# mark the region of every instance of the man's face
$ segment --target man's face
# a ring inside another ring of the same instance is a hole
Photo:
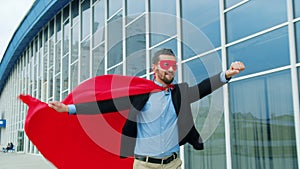
[[[167,85],[172,83],[174,79],[174,76],[176,72],[177,66],[176,59],[174,56],[170,55],[160,55],[160,60],[157,64],[153,64],[153,69],[156,74],[156,80],[161,83]]]

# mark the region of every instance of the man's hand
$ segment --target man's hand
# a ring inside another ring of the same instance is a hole
[[[225,76],[226,74],[226,78],[229,78],[240,73],[241,70],[242,72],[245,68],[245,66],[242,62],[238,61],[234,61],[236,62],[232,62],[230,68],[226,71]]]
[[[60,102],[56,101],[50,101],[48,104],[49,107],[57,111],[58,112],[69,112],[69,110],[68,106]]]

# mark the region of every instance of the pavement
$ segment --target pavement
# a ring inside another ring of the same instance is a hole
[[[14,152],[2,153],[4,152],[0,151],[0,168],[3,169],[56,169],[56,167],[55,167],[41,155],[37,155],[29,154]]]

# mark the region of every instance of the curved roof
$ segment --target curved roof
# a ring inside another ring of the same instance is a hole
[[[54,17],[64,6],[68,4],[72,0],[36,0],[31,8],[22,21],[17,29],[13,35],[12,39],[10,41],[0,64],[0,94],[1,94],[7,80],[15,64],[26,48],[33,39],[40,31],[48,21]]]

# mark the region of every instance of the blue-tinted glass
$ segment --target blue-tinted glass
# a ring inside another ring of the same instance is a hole
[[[290,61],[289,55],[288,32],[287,27],[284,27],[265,34],[235,45],[228,48],[228,68],[232,62],[237,61],[241,61],[245,63],[246,70],[242,72],[237,76],[241,76],[247,74],[255,73],[266,70],[288,65]]]
[[[142,13],[145,12],[145,1],[143,0],[137,0],[139,1],[133,0],[129,0],[125,2],[127,3],[126,6],[126,17],[127,23],[134,19],[134,18],[138,16]]]
[[[114,66],[116,64],[122,61],[123,56],[122,49],[123,51],[122,38],[122,15],[123,14],[119,13],[113,17],[109,22],[107,27],[108,29],[108,67]]]
[[[124,0],[109,0],[108,3],[108,16],[109,14],[108,18],[109,18],[121,8],[122,8],[122,1]]]
[[[91,53],[90,41],[91,40],[87,39],[81,43],[81,48],[80,65],[80,82],[81,82],[89,78],[90,76],[90,51]]]
[[[93,48],[92,55],[92,72],[93,70],[92,74],[93,76],[102,75],[104,74],[104,69],[105,47],[103,43],[102,45],[100,45],[94,49]]]
[[[290,70],[279,72],[264,76],[257,77],[237,82],[233,82],[229,84],[230,98],[230,119],[232,164],[233,168],[253,169],[254,168],[274,169],[291,168],[297,168],[297,157],[295,133],[294,114],[292,96],[293,95],[291,81]]]
[[[81,40],[82,40],[87,36],[90,34],[90,0],[85,0],[82,4],[81,13],[82,11],[82,17],[81,15],[82,19],[81,25],[82,31],[81,29],[82,33]]]
[[[145,50],[146,48],[145,21],[145,17],[141,17],[126,27],[126,66],[127,71],[126,74],[129,75],[135,75],[140,76],[146,73],[146,54]]]
[[[297,61],[299,64],[300,60],[300,22],[296,22],[295,26],[296,34],[296,45],[297,57]]]
[[[150,45],[152,46],[162,41],[175,35],[176,35],[176,1],[172,0],[163,0],[165,1],[159,0],[151,0],[150,3],[150,12],[151,10],[150,17]]]
[[[61,13],[59,13],[56,17],[56,42],[60,41],[62,39],[61,34],[62,36],[62,32],[61,29],[62,31],[61,26]]]
[[[204,0],[191,0],[187,1],[182,1],[182,17],[183,19],[182,24],[183,42],[187,45],[189,44],[194,46],[190,47],[197,51],[196,53],[209,50],[202,45],[208,43],[209,43],[210,47],[214,46],[216,47],[220,46],[220,32],[219,5],[219,1],[213,1],[209,2]],[[203,41],[201,37],[205,37],[205,41]]]
[[[244,0],[225,0],[225,8],[228,8]]]
[[[214,52],[212,53],[193,60],[185,63],[183,65],[183,73],[184,81],[187,82],[191,83],[190,80],[194,81],[195,82],[199,82],[222,71],[222,64],[220,56],[221,56],[220,51],[218,52]]]
[[[228,43],[244,37],[263,30],[282,23],[287,21],[286,0],[277,0],[272,2],[272,7],[270,7],[270,0],[251,0],[243,5],[230,11],[226,14],[226,18],[227,24],[226,22],[227,37]]]
[[[295,18],[300,17],[300,0],[294,0],[294,12]]]

